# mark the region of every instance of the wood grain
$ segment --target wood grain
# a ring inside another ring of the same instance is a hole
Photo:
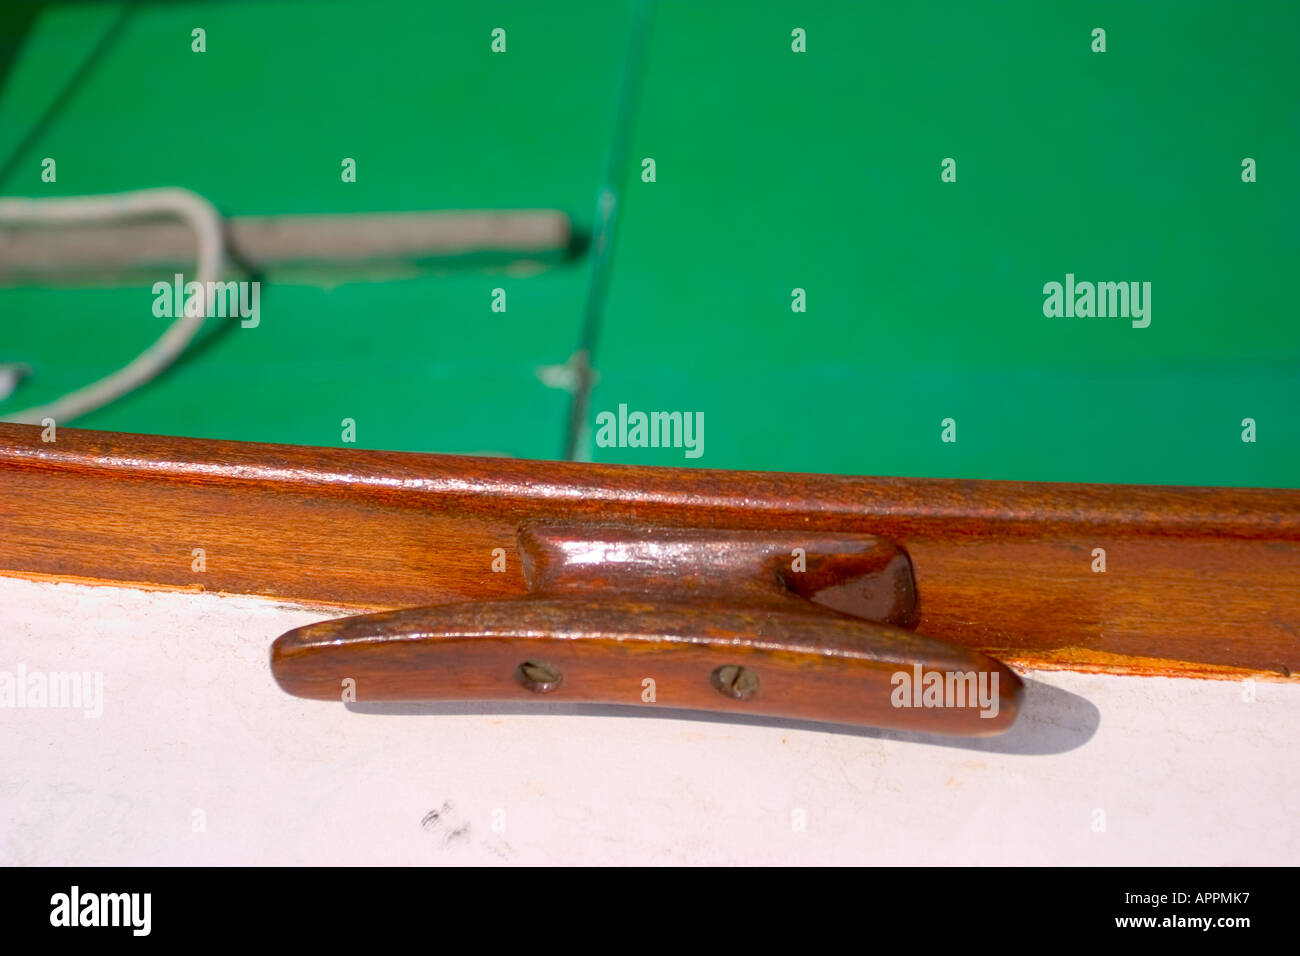
[[[1022,683],[1007,667],[971,650],[914,634],[904,625],[915,620],[916,594],[908,555],[893,543],[873,536],[660,528],[602,524],[526,525],[518,537],[529,591],[525,596],[353,616],[299,627],[277,638],[271,649],[272,674],[285,691],[314,699],[363,701],[556,700],[738,713],[981,737],[1005,732],[1016,719]]]
[[[4,573],[217,591],[371,610],[516,596],[526,592],[515,535],[529,521],[594,521],[722,529],[877,534],[901,544],[912,557],[919,600],[918,632],[1022,665],[1127,673],[1291,678],[1300,664],[1300,492],[1284,490],[1150,487],[825,476],[575,464],[221,442],[59,429],[56,443],[44,443],[39,427],[4,424],[0,426],[0,568]],[[1106,573],[1091,571],[1095,548],[1106,549]],[[508,554],[505,573],[490,570],[496,547]],[[205,550],[206,571],[191,570],[195,548]]]

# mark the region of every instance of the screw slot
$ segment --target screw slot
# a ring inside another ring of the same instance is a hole
[[[528,660],[518,665],[515,672],[516,679],[525,688],[536,693],[548,693],[558,688],[562,682],[563,678],[562,672],[556,666],[544,661]]]
[[[739,700],[749,700],[757,694],[759,687],[759,680],[757,674],[748,668],[737,665],[724,665],[715,669],[711,675],[711,682],[716,689],[725,696]]]

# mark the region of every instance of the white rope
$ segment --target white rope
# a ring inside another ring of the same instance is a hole
[[[189,299],[183,311],[152,345],[121,369],[104,378],[43,405],[4,415],[2,421],[40,425],[46,417],[62,423],[101,407],[142,386],[166,369],[183,353],[204,322],[207,311],[207,291],[220,277],[224,267],[221,219],[213,205],[193,191],[179,188],[160,188],[106,195],[44,199],[0,199],[0,227],[17,224],[41,226],[80,223],[97,223],[169,215],[181,218],[194,228],[197,240],[196,277],[200,291]]]

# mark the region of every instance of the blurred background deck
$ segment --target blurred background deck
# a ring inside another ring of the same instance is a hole
[[[632,132],[608,297],[602,309],[588,422],[605,409],[703,412],[706,450],[581,447],[600,461],[836,473],[1300,488],[1300,331],[1294,289],[1300,261],[1300,7],[1290,3],[1227,4],[939,3],[658,3]],[[576,242],[563,257],[432,259],[361,276],[316,269],[266,273],[257,329],[215,318],[176,366],[148,386],[69,425],[134,432],[340,446],[342,419],[355,419],[358,447],[553,458],[563,455],[571,398],[560,369],[580,347],[596,198],[615,131],[622,72],[634,19],[628,3],[173,2],[32,4],[19,1],[0,11],[0,196],[55,197],[179,185],[205,196],[226,216],[334,215],[428,210],[559,209],[572,216]],[[0,360],[32,368],[0,415],[54,398],[119,368],[154,340],[169,320],[152,316],[152,281],[65,284],[25,280],[0,286]],[[1043,284],[1078,279],[1152,282],[1151,324],[1043,316]],[[507,30],[507,52],[491,52],[492,29]],[[357,160],[356,183],[340,180],[343,158]],[[1257,161],[1258,182],[1241,181],[1243,158]],[[941,161],[956,159],[957,182],[941,182]],[[806,30],[807,53],[791,51],[792,29]],[[57,160],[57,181],[41,181],[43,158]],[[957,442],[940,441],[943,419],[956,420]],[[1106,29],[1106,52],[1091,51],[1093,28]],[[192,29],[205,30],[206,53],[191,52]],[[793,289],[805,289],[807,312],[791,312]],[[1244,418],[1256,421],[1257,442],[1241,441]],[[507,311],[492,311],[493,289],[505,289]],[[655,182],[642,182],[643,158],[655,159]]]

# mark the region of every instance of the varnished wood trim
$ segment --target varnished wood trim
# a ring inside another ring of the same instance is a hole
[[[1300,665],[1300,494],[1289,490],[1153,487],[824,476],[576,464],[238,443],[59,429],[57,443],[43,443],[39,427],[2,424],[0,439],[0,571],[181,587],[376,610],[460,600],[486,600],[524,593],[515,533],[524,521],[614,521],[687,527],[880,534],[905,546],[914,564],[921,613],[917,631],[1023,665],[1122,672],[1290,678]],[[1107,551],[1107,573],[1093,574],[1091,552]],[[493,548],[508,552],[506,572],[491,571]],[[207,571],[191,571],[193,548],[205,549]]]

